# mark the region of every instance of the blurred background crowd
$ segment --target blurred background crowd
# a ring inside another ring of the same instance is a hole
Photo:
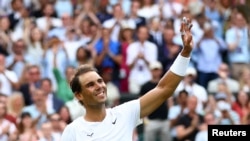
[[[193,26],[191,30],[193,35],[194,48],[190,65],[183,80],[179,85],[173,95],[158,109],[144,120],[135,131],[134,140],[147,141],[205,141],[207,137],[207,124],[250,124],[250,34],[249,30],[250,10],[250,1],[246,0],[0,0],[0,141],[33,141],[37,140],[46,141],[59,141],[62,132],[66,125],[83,114],[84,109],[75,98],[69,86],[70,79],[78,65],[89,64],[96,68],[107,84],[108,94],[107,106],[112,107],[132,99],[139,97],[154,88],[162,76],[169,68],[182,48],[182,42],[179,29],[182,17],[189,17],[192,21]]]

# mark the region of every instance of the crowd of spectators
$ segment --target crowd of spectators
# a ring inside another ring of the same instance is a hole
[[[149,141],[158,140],[162,137],[166,140],[181,141],[187,139],[191,141],[204,141],[207,137],[207,124],[250,124],[250,39],[249,24],[250,16],[249,12],[250,6],[249,1],[245,0],[0,0],[0,141],[33,141],[37,140],[44,141],[59,141],[64,128],[73,120],[84,114],[84,108],[74,97],[69,85],[70,79],[79,65],[90,64],[96,68],[107,84],[108,96],[107,106],[112,107],[121,103],[121,96],[140,96],[154,87],[158,82],[162,74],[168,70],[182,48],[182,42],[179,28],[182,17],[190,17],[193,25],[192,30],[194,45],[194,49],[192,53],[190,66],[183,80],[177,88],[172,97],[154,113],[145,119],[136,131],[134,140],[142,140]]]

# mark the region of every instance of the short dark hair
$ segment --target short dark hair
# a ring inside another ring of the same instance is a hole
[[[92,66],[88,64],[84,64],[84,65],[79,66],[77,69],[75,74],[72,79],[70,83],[70,88],[71,86],[72,91],[74,94],[78,93],[82,91],[81,84],[79,79],[79,75],[80,77],[83,73],[84,74],[88,72],[92,72],[91,71],[97,72],[97,69]]]
[[[183,94],[187,96],[189,95],[188,90],[187,92],[184,88],[183,90],[179,91],[178,97],[179,96]]]
[[[41,84],[47,81],[47,83],[48,81],[51,86],[52,84],[52,80],[50,78],[46,77],[46,78],[41,79]]]

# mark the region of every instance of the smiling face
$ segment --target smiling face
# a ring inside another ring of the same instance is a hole
[[[97,107],[105,105],[105,104],[107,97],[107,90],[106,85],[103,80],[97,72],[93,71],[89,71],[79,76],[79,81],[81,85],[81,92],[77,93],[76,94],[76,98],[83,103],[86,108],[89,107]]]

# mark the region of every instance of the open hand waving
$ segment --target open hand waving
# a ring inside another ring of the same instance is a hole
[[[191,30],[192,26],[191,20],[189,18],[183,17],[181,24],[181,26],[180,30],[183,44],[184,48],[184,50],[189,51],[191,51],[193,47],[193,43]]]

